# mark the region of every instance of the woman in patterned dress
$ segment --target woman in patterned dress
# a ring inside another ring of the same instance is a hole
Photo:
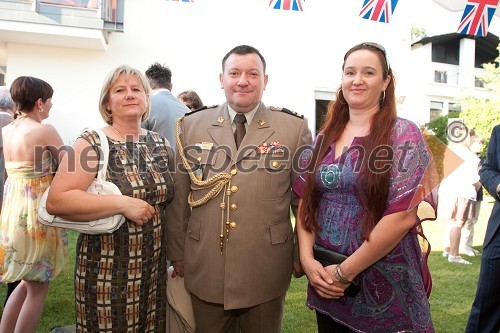
[[[37,217],[37,209],[40,198],[50,183],[63,150],[63,141],[53,126],[40,123],[48,117],[52,104],[53,89],[46,81],[33,77],[22,76],[13,81],[10,90],[17,116],[13,122],[3,128],[5,165],[8,177],[5,185],[0,230],[0,265],[3,274],[2,282],[10,282],[21,281],[9,298],[4,309],[0,326],[0,332],[35,332],[43,310],[49,282],[56,277],[67,264],[67,244],[66,231],[63,229],[45,226],[39,223]]]
[[[418,127],[411,122],[396,116],[394,77],[383,46],[373,43],[362,43],[351,48],[344,57],[342,80],[337,99],[330,104],[326,121],[312,152],[303,155],[303,162],[309,166],[294,184],[294,191],[302,198],[299,206],[298,231],[301,263],[309,281],[307,305],[316,311],[319,332],[433,332],[428,296],[430,292],[430,277],[427,265],[428,249],[420,246],[426,243],[421,226],[422,216],[417,216],[417,207],[424,199],[432,204],[431,215],[435,220],[437,174],[426,144]],[[313,247],[314,243],[349,257],[342,264],[322,266],[314,257]],[[352,282],[359,284],[359,292],[354,295],[344,292]]]
[[[125,66],[120,66],[110,73],[105,80],[101,93],[99,109],[103,119],[109,125],[102,129],[106,135],[110,146],[107,179],[117,185],[123,195],[95,195],[85,191],[97,174],[96,158],[98,154],[99,136],[92,130],[85,130],[74,144],[74,159],[64,159],[53,183],[47,202],[47,209],[50,213],[76,221],[88,221],[123,213],[127,221],[117,230],[110,234],[93,235],[81,234],[78,239],[75,273],[76,325],[77,332],[164,332],[166,327],[166,311],[167,307],[166,286],[167,267],[166,250],[166,230],[165,207],[173,198],[173,183],[168,167],[170,152],[165,139],[156,133],[141,129],[141,124],[149,115],[148,95],[150,91],[149,83],[138,70]]]

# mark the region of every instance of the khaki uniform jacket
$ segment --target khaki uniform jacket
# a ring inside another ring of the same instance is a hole
[[[230,196],[223,190],[215,197],[202,206],[191,209],[186,202],[191,186],[196,201],[211,189],[199,189],[192,183],[187,173],[176,170],[174,177],[176,193],[174,200],[167,208],[168,260],[184,260],[186,288],[197,297],[208,302],[223,304],[225,309],[233,309],[249,307],[269,301],[285,294],[290,284],[293,262],[294,235],[290,218],[290,209],[296,211],[298,199],[291,189],[294,182],[301,149],[311,146],[312,140],[306,119],[277,108],[269,108],[261,103],[238,150],[236,148],[231,122],[226,104],[192,113],[185,117],[180,127],[182,147],[187,147],[186,158],[202,167],[196,173],[205,179],[221,172],[229,173],[236,169],[228,188]],[[227,208],[222,215],[221,204],[224,199]],[[275,146],[275,152],[265,152],[268,146]],[[220,238],[221,231],[224,237],[222,254]],[[176,165],[181,164],[177,151]],[[231,223],[226,227],[227,219]]]

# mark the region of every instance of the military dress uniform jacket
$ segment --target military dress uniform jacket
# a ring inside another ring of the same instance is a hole
[[[174,173],[176,192],[174,200],[167,209],[168,260],[184,260],[186,288],[198,298],[213,303],[224,304],[225,309],[244,308],[267,302],[285,294],[289,286],[292,272],[294,235],[290,218],[290,209],[297,209],[298,199],[291,189],[296,176],[300,150],[311,146],[312,140],[306,119],[285,109],[267,107],[261,103],[238,150],[235,143],[231,122],[226,104],[187,115],[182,122],[180,138],[188,159],[198,167],[196,173],[199,179],[207,179],[221,172],[232,174],[230,184],[215,197],[202,206],[190,209],[187,203],[188,192],[193,188],[193,199],[199,199],[211,189],[198,189],[191,181],[187,174],[178,170]],[[176,165],[181,164],[177,151]],[[223,201],[226,208],[225,212],[220,208]],[[221,248],[220,237],[222,233],[224,238]]]

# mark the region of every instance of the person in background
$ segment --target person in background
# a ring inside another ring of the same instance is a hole
[[[261,101],[268,79],[265,59],[258,50],[248,45],[240,45],[229,51],[223,58],[219,84],[224,90],[227,102],[220,106],[190,113],[182,119],[179,138],[182,144],[178,151],[178,162],[183,156],[184,147],[196,165],[196,170],[188,174],[180,168],[175,174],[176,196],[168,211],[168,255],[173,264],[175,276],[185,276],[185,287],[190,291],[197,333],[280,333],[285,297],[292,273],[299,270],[298,258],[294,258],[294,233],[290,219],[290,209],[296,212],[297,198],[290,190],[297,173],[292,166],[293,157],[298,150],[312,142],[306,118],[284,108],[266,107]]]
[[[9,125],[14,119],[14,103],[12,99],[8,88],[4,86],[0,86],[0,128]],[[5,179],[5,164],[3,153],[3,141],[2,136],[0,131],[0,195],[0,209],[2,203],[3,195],[3,191]]]
[[[452,197],[451,206],[451,212],[449,215],[449,224],[451,227],[449,230],[449,246],[446,246],[443,252],[443,257],[447,257],[449,263],[470,264],[470,262],[462,258],[459,254],[459,250],[462,230],[463,226],[475,217],[475,204],[477,196],[477,192],[480,187],[478,169],[480,160],[470,149],[470,136],[464,123],[462,132],[465,133],[458,136],[464,138],[458,142],[449,141],[449,148],[464,162],[446,178],[446,182],[448,183],[447,190]],[[448,228],[444,231],[448,234]]]
[[[10,283],[20,281],[7,301],[0,324],[0,332],[35,332],[42,313],[49,284],[67,265],[67,238],[65,229],[44,226],[38,222],[37,209],[41,196],[50,184],[59,161],[64,154],[63,141],[54,127],[48,124],[41,124],[47,118],[52,107],[53,89],[48,83],[35,77],[21,76],[12,82],[10,93],[15,104],[16,118],[13,122],[2,129],[6,170],[8,176],[5,185],[0,228],[0,265],[3,269],[2,281]]]
[[[153,131],[158,133],[167,139],[171,147],[175,150],[176,145],[174,133],[176,120],[190,110],[171,93],[173,85],[171,81],[172,77],[172,73],[169,68],[156,62],[149,67],[145,73],[149,81],[152,91],[150,97],[151,109],[151,113],[147,119],[143,122],[142,127],[148,130]]]
[[[0,89],[0,122],[1,128],[11,123],[14,119],[14,103],[12,99],[8,88],[3,85]],[[6,175],[5,172],[5,165],[3,151],[3,139],[1,131],[0,133],[0,210],[2,205],[4,184]],[[19,281],[7,283],[7,290],[6,297],[4,303],[4,307],[6,304],[8,299],[17,285],[21,282]]]
[[[484,187],[480,186],[477,192],[476,196],[476,200],[474,203],[474,214],[473,218],[467,220],[465,223],[461,233],[461,241],[460,252],[465,254],[468,256],[475,256],[480,254],[480,252],[472,247],[473,246],[474,228],[477,221],[480,213],[481,203],[483,199],[483,188]],[[483,149],[484,143],[484,139],[472,128],[469,133],[471,140],[470,149],[479,159],[478,171],[480,170],[484,160],[481,155]]]
[[[297,223],[301,263],[309,281],[307,305],[316,311],[318,332],[434,332],[428,298],[432,284],[427,261],[430,249],[423,233],[421,222],[428,217],[417,216],[418,205],[424,200],[431,204],[429,219],[436,219],[438,174],[422,134],[417,126],[409,120],[396,117],[395,80],[384,48],[379,44],[367,42],[356,45],[346,52],[342,68],[342,77],[336,100],[329,105],[327,116],[312,152],[306,150],[301,160],[306,170],[298,177],[293,189],[301,198]],[[341,264],[323,266],[313,255],[313,244],[318,244],[329,250],[348,256]],[[360,287],[357,294],[344,294],[345,290],[353,283]]]
[[[183,103],[192,111],[202,108],[204,105],[198,94],[193,90],[186,90],[181,93],[176,97]]]
[[[88,129],[82,133],[73,146],[75,155],[74,164],[67,157],[63,160],[52,184],[47,201],[47,212],[74,221],[88,221],[120,214],[125,216],[126,222],[113,233],[96,235],[80,234],[76,246],[75,280],[76,332],[165,332],[167,303],[166,288],[166,229],[165,206],[173,199],[174,185],[168,168],[170,161],[167,141],[157,133],[141,129],[141,122],[147,118],[150,111],[148,96],[150,88],[146,78],[136,69],[123,65],[113,70],[104,80],[99,101],[99,109],[102,119],[108,124],[103,129],[109,144],[109,161],[106,180],[113,182],[120,190],[122,195],[99,195],[87,193],[86,190],[96,176],[98,167],[95,161],[98,154],[99,135],[94,131]]]
[[[488,223],[483,244],[483,250],[481,258],[481,262],[478,285],[474,301],[470,313],[465,332],[468,333],[495,333],[500,332],[500,298],[496,296],[500,294],[500,186],[500,125],[497,125],[493,128],[487,151],[486,159],[479,172],[481,184],[495,200]]]

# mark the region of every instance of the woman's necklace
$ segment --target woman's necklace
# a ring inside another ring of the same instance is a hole
[[[14,120],[12,123],[13,126],[16,127],[25,119],[28,118],[26,114],[22,113],[20,114],[18,114],[18,115]]]
[[[114,125],[110,125],[111,128],[120,136],[126,141],[127,141],[127,137],[113,126]],[[142,129],[140,129],[139,136],[142,135]]]

